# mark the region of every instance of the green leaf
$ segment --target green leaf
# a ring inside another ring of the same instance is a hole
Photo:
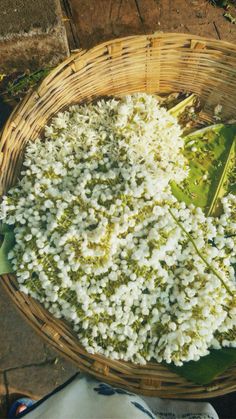
[[[186,202],[188,204],[193,203],[194,205],[202,207],[207,215],[217,215],[221,213],[220,198],[229,192],[236,193],[235,159],[236,151],[236,125],[230,125],[218,124],[197,131],[186,136],[184,140],[185,142],[184,154],[189,163],[190,170],[188,178],[180,185],[172,183],[172,191],[178,200]],[[223,349],[210,351],[210,354],[196,362],[193,361],[185,363],[182,367],[177,367],[173,365],[167,366],[173,371],[189,380],[202,385],[210,383],[214,378],[236,362],[236,349],[232,348],[225,348]]]
[[[204,209],[206,215],[217,215],[221,212],[220,201],[221,197],[230,192],[235,194],[235,179],[233,173],[235,166],[234,162],[235,154],[236,125],[231,125],[217,124],[197,131],[188,135],[184,139],[185,143],[184,154],[189,163],[190,170],[189,175],[181,184],[172,183],[172,192],[179,201],[183,201],[187,204],[193,204]]]
[[[13,247],[15,243],[15,236],[13,231],[6,231],[4,235],[3,242],[0,249],[0,275],[13,272],[13,270],[10,262],[8,259],[8,254],[9,252]],[[6,225],[5,224],[4,228],[7,229]]]
[[[169,369],[179,375],[194,383],[204,385],[208,384],[213,381],[213,379],[223,372],[232,365],[236,363],[236,348],[225,348],[218,350],[211,350],[209,355],[203,357],[198,361],[191,361],[186,363],[182,366],[178,367],[172,364],[166,364]]]
[[[12,232],[14,228],[14,226],[13,225],[9,225],[4,223],[0,223],[0,234],[3,235],[8,232]]]

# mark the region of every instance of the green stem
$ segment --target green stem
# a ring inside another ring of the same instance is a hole
[[[234,137],[234,138],[228,152],[228,155],[225,162],[222,172],[221,172],[219,181],[210,205],[206,215],[209,216],[213,216],[218,203],[219,198],[223,196],[222,195],[224,185],[228,171],[229,167],[235,148],[235,141],[236,137]]]
[[[177,117],[185,111],[186,107],[189,107],[194,105],[194,100],[195,102],[196,96],[193,94],[192,94],[169,110],[169,113],[173,116],[177,118]]]
[[[170,208],[169,210],[168,210],[172,217],[175,221],[176,223],[182,230],[188,238],[189,240],[192,244],[198,255],[202,260],[205,264],[213,273],[221,282],[222,284],[230,295],[234,298],[234,294],[229,288],[225,282],[215,269],[216,268],[212,267],[202,255],[200,251],[198,250],[197,246],[194,241],[192,237],[186,230],[182,224],[175,216],[171,210]]]

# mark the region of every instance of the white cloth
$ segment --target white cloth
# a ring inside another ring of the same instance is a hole
[[[213,407],[208,403],[179,402],[167,400],[162,400],[156,397],[141,397],[126,390],[123,390],[98,381],[86,375],[78,375],[63,387],[56,390],[50,395],[36,403],[29,412],[25,412],[19,416],[24,416],[28,419],[219,419]]]

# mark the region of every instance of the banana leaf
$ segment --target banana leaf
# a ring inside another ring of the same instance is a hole
[[[3,225],[0,225],[0,236],[1,240],[0,255],[0,275],[13,272],[12,266],[8,258],[8,254],[13,247],[15,243],[15,236],[13,231],[13,227],[9,226],[5,224],[1,224]]]
[[[185,143],[184,154],[189,164],[190,170],[187,179],[181,184],[172,183],[171,187],[173,193],[179,201],[183,201],[187,204],[191,203],[202,208],[206,214],[215,216],[220,214],[221,210],[220,199],[227,193],[236,193],[236,184],[235,180],[236,176],[235,169],[236,125],[231,125],[217,124],[197,131],[188,135],[184,139]]]
[[[179,201],[183,201],[187,204],[192,203],[202,208],[207,215],[216,216],[220,215],[222,210],[220,200],[227,193],[236,193],[236,173],[235,162],[236,154],[236,125],[230,125],[219,124],[204,128],[187,135],[184,139],[185,143],[184,154],[189,164],[190,169],[188,177],[182,184],[177,184],[173,182],[171,186],[173,193]],[[201,385],[209,384],[212,380],[232,365],[236,363],[236,348],[225,348],[218,350],[211,350],[209,354],[198,361],[189,361],[179,368],[172,364],[167,365],[169,369],[184,377],[188,380]]]
[[[206,385],[213,381],[214,378],[218,375],[222,373],[229,367],[236,362],[236,349],[232,348],[225,348],[218,350],[211,350],[209,355],[204,356],[198,361],[191,361],[184,363],[184,365],[180,367],[171,364],[167,365],[170,370],[192,382],[202,385]]]

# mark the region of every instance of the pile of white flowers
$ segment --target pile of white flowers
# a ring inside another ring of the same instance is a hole
[[[1,217],[5,223],[15,225],[16,246],[9,254],[22,291],[31,295],[44,304],[54,316],[66,318],[72,324],[82,345],[91,353],[100,353],[113,359],[129,360],[142,364],[152,359],[180,365],[185,361],[196,360],[207,354],[210,347],[236,346],[236,307],[234,294],[236,289],[233,266],[236,262],[236,199],[232,194],[223,199],[224,213],[220,218],[206,217],[201,209],[177,202],[170,190],[169,181],[181,182],[188,175],[188,166],[182,155],[183,141],[177,120],[161,107],[152,95],[137,94],[118,100],[108,100],[85,106],[72,106],[68,112],[59,113],[45,131],[46,138],[29,144],[27,148],[21,180],[4,198],[1,207]]]

